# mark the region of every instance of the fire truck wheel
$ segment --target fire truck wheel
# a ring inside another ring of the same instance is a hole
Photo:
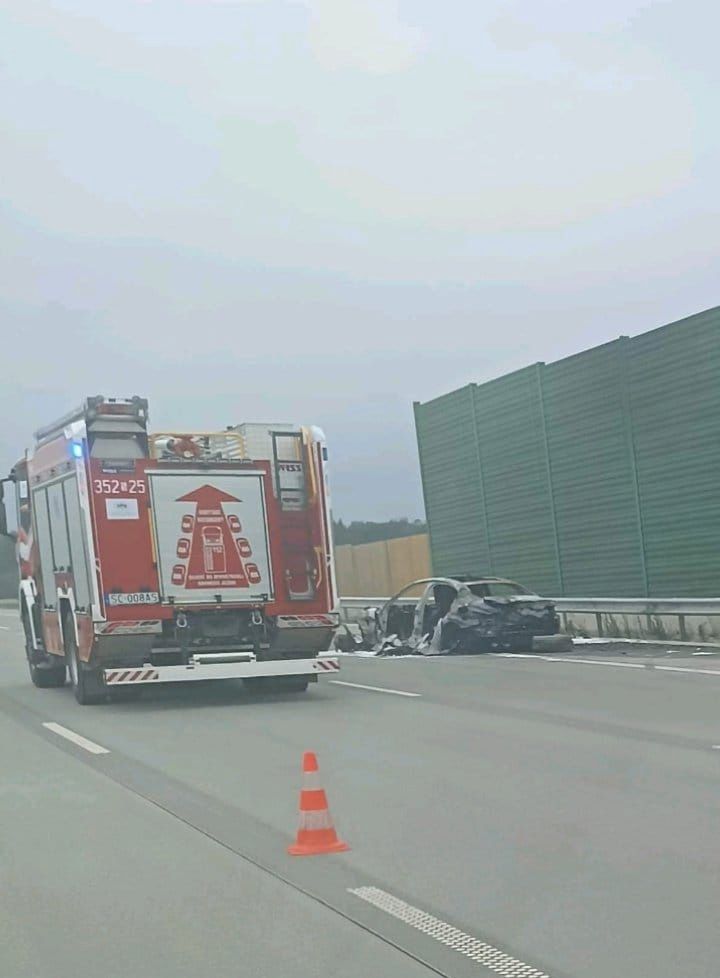
[[[106,698],[107,692],[100,679],[99,670],[84,668],[78,656],[77,644],[72,629],[68,628],[66,632],[66,656],[71,680],[75,697],[78,703],[82,705],[89,705],[101,702]]]
[[[54,664],[47,666],[29,663],[29,668],[31,679],[34,685],[39,688],[54,688],[61,687],[65,684],[66,678],[66,672],[64,664],[59,668],[55,667]]]
[[[55,688],[63,686],[66,680],[66,672],[65,663],[54,656],[46,656],[42,663],[32,662],[32,646],[31,635],[27,618],[27,613],[23,607],[23,625],[25,633],[26,653],[31,680],[37,688]]]

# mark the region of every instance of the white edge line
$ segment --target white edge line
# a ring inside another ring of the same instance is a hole
[[[713,670],[705,669],[700,669],[681,667],[676,667],[659,665],[654,667],[656,670],[661,671],[677,672],[693,674],[714,675],[720,678],[720,669]]]
[[[421,694],[410,692],[356,683],[336,680],[329,680],[330,683],[338,685],[356,688],[371,691],[384,693],[413,698],[420,698]]]
[[[43,722],[42,726],[91,753],[97,755],[108,754],[111,752],[103,747],[65,727],[54,722]]]
[[[581,664],[590,664],[608,666],[627,668],[642,669],[646,668],[645,664],[639,663],[635,663],[617,662],[600,660],[580,659],[576,658],[546,657],[547,661],[558,662],[563,662],[563,661]]]
[[[691,674],[720,676],[720,669],[705,669],[659,665],[652,663],[630,663],[591,659],[582,659],[576,658],[514,653],[497,653],[494,657],[533,659],[551,662],[569,663],[606,666],[620,668],[642,669],[649,671],[662,671]]]
[[[496,653],[494,657],[513,658],[518,658],[551,662],[564,662],[619,667],[626,668],[645,669],[645,664],[619,662],[589,659],[582,659],[571,657],[564,657],[518,653]]]

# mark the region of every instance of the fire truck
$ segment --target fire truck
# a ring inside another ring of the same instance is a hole
[[[288,424],[239,424],[214,433],[148,432],[148,401],[140,397],[120,398],[92,396],[75,411],[36,432],[33,447],[11,472],[18,517],[16,544],[20,573],[19,606],[31,679],[40,688],[63,686],[68,673],[78,702],[85,705],[111,698],[134,698],[146,685],[239,677],[254,689],[302,692],[321,675],[331,675],[340,668],[336,657],[326,654],[337,622],[326,447],[321,429]]]

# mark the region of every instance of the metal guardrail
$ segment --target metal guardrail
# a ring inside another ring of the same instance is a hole
[[[720,615],[720,598],[693,599],[691,598],[677,599],[618,598],[553,598],[558,612],[570,613],[634,614],[647,616],[666,615],[676,616],[683,615]]]
[[[356,609],[362,609],[370,607],[380,607],[386,603],[389,599],[388,597],[340,597],[340,610],[353,608]],[[401,598],[398,603],[410,604],[417,603],[418,598]]]
[[[720,645],[720,598],[694,598],[672,599],[648,598],[577,598],[566,597],[551,599],[562,619],[562,631],[580,638],[624,638],[633,640],[686,642],[708,644],[714,647]],[[368,607],[381,607],[388,599],[384,597],[351,597],[341,598],[341,617],[348,623],[359,617],[359,612]],[[404,604],[415,604],[419,598],[403,598],[398,601]]]
[[[720,616],[720,598],[691,599],[601,598],[553,598],[558,613],[617,614],[631,614],[647,616],[667,615],[672,616]],[[364,609],[370,607],[382,607],[390,598],[377,596],[363,597],[351,596],[340,598],[340,610],[349,609]],[[17,607],[17,598],[0,599],[0,607]],[[417,602],[418,598],[401,598],[398,603],[413,604]]]
[[[632,614],[649,616],[664,615],[699,615],[703,616],[720,615],[720,598],[685,599],[612,598],[566,598],[551,598],[559,613]],[[341,608],[356,609],[382,606],[390,598],[377,596],[367,597],[350,596],[340,598]],[[416,603],[419,598],[401,598],[398,603],[411,604]]]
[[[674,616],[720,616],[720,597],[697,599],[598,598],[553,598],[558,613],[619,614],[631,614],[649,616],[665,615]],[[364,609],[370,607],[382,607],[390,598],[377,596],[363,597],[351,596],[340,598],[340,609]],[[0,599],[0,607],[17,607],[17,598]],[[413,604],[417,602],[418,598],[401,598],[398,603]]]

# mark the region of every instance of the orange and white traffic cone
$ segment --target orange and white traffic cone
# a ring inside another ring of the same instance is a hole
[[[338,839],[329,810],[325,792],[319,785],[318,763],[314,752],[305,752],[303,756],[303,782],[300,797],[300,822],[295,843],[288,848],[288,853],[292,855],[314,855],[346,851],[350,848],[346,843]]]

